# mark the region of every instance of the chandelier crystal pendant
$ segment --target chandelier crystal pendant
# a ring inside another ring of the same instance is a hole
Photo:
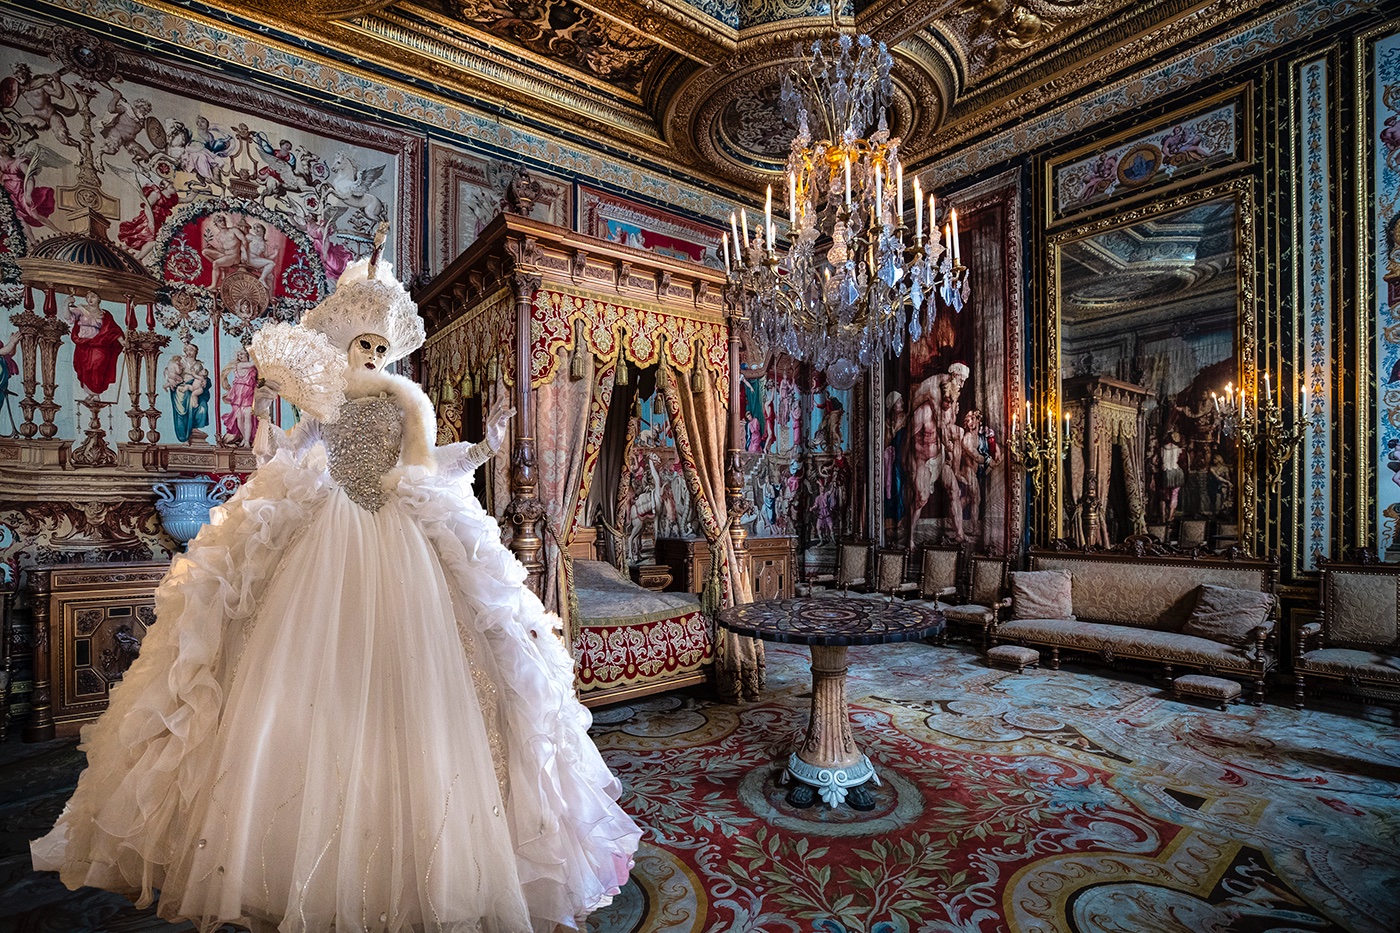
[[[904,219],[906,190],[897,137],[890,136],[887,114],[890,101],[892,58],[883,43],[874,44],[869,36],[842,36],[831,42],[813,41],[808,57],[783,80],[781,96],[787,122],[795,128],[787,165],[788,236],[786,250],[779,250],[769,185],[765,215],[751,235],[746,210],[731,216],[723,250],[731,289],[764,350],[777,350],[825,371],[833,388],[851,388],[865,369],[888,355],[902,352],[905,336],[917,341],[933,323],[938,298],[958,312],[970,296],[966,268],[961,264],[957,211],[949,211],[940,230],[935,196],[927,197],[928,238],[925,234],[925,197],[917,178],[912,183],[914,226],[912,241]]]

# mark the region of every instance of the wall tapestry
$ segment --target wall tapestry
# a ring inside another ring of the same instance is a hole
[[[1213,102],[1171,115],[1151,130],[1105,143],[1096,143],[1046,163],[1050,224],[1112,201],[1131,199],[1134,195],[1188,177],[1202,175],[1250,161],[1250,98],[1246,87],[1216,98]]]
[[[960,313],[940,302],[932,329],[884,366],[883,433],[877,481],[883,505],[885,546],[911,547],[944,541],[971,542],[976,549],[1012,554],[1019,545],[1023,520],[1021,472],[1010,460],[1004,443],[1012,411],[1020,410],[1023,360],[1022,235],[1019,172],[1015,169],[956,195],[964,260],[970,270],[971,298]]]
[[[1380,549],[1388,560],[1400,559],[1400,32],[1377,40],[1373,46],[1375,74],[1372,92],[1371,143],[1374,151],[1370,184],[1373,197],[1371,222],[1375,245],[1373,279],[1374,323],[1376,339],[1376,431],[1379,462],[1377,473],[1376,518]]]
[[[720,252],[722,231],[718,226],[709,226],[692,221],[678,215],[584,186],[579,186],[580,213],[579,232],[603,239],[681,259],[718,267],[723,264]]]
[[[12,35],[30,47],[4,49],[8,70],[0,78],[0,226],[10,220],[0,267],[1,297],[10,311],[0,322],[0,459],[18,467],[71,476],[74,468],[91,471],[86,487],[99,496],[108,481],[146,489],[150,470],[241,471],[251,468],[252,396],[257,377],[244,346],[268,319],[293,320],[327,293],[341,269],[368,250],[376,223],[391,222],[390,255],[412,256],[418,222],[415,197],[404,198],[404,175],[419,175],[421,140],[399,132],[366,127],[203,72],[176,69],[70,29]],[[21,533],[2,556],[10,570],[37,555],[34,534]],[[32,527],[7,496],[0,509],[12,529]],[[117,548],[116,556],[149,557],[145,537]],[[80,534],[74,541],[102,552],[102,542]],[[288,405],[277,416],[285,422],[296,416]]]
[[[441,271],[474,242],[481,232],[499,214],[506,209],[564,228],[573,229],[573,183],[529,169],[522,165],[471,155],[434,142],[430,147],[431,185],[428,203],[430,250],[435,272]]]

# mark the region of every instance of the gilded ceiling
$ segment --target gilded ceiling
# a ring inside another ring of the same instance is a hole
[[[779,115],[776,88],[797,57],[797,47],[840,30],[867,33],[890,46],[895,58],[892,132],[902,137],[906,162],[917,163],[939,157],[1077,92],[1193,44],[1205,33],[1252,16],[1263,0],[962,0],[254,0],[249,6],[274,24],[473,98],[504,113],[540,121],[716,182],[756,190],[783,166],[790,132]]]

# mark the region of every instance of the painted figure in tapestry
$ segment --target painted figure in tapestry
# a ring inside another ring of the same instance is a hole
[[[115,382],[124,333],[109,312],[102,308],[99,295],[94,291],[89,291],[81,302],[74,295],[68,298],[67,316],[72,328],[70,335],[74,346],[73,366],[79,383],[87,392],[89,398],[97,398]]]
[[[18,151],[10,141],[0,141],[0,183],[11,198],[17,215],[26,225],[33,227],[46,226],[55,206],[55,192],[52,187],[36,185],[35,180],[38,169],[43,166],[35,160],[41,150],[36,141],[32,141],[23,151]],[[50,157],[60,165],[64,162],[50,152]]]
[[[163,388],[169,392],[176,437],[180,443],[189,443],[196,432],[208,425],[208,411],[210,382],[208,370],[198,356],[198,349],[195,344],[187,340],[180,355],[173,357],[166,367]]]
[[[20,339],[20,331],[15,331],[9,339],[0,344],[0,404],[2,404],[10,425],[7,436],[15,436],[18,432],[18,426],[10,399],[20,393],[8,388],[12,378],[19,375],[20,369],[16,357]]]
[[[222,369],[220,380],[228,410],[222,415],[223,439],[226,444],[251,447],[256,431],[256,419],[254,415],[254,400],[258,374],[246,348],[240,347],[234,359]]]
[[[898,390],[891,390],[885,398],[885,442],[882,453],[882,467],[884,478],[884,515],[888,521],[898,522],[905,516],[905,490],[906,484],[905,465],[900,453],[904,449],[906,437],[906,410],[903,396]]]
[[[19,62],[13,68],[14,92],[6,91],[5,97],[17,97],[27,105],[28,113],[19,112],[15,121],[31,139],[38,139],[42,133],[52,134],[59,143],[74,147],[78,145],[67,127],[66,119],[78,113],[79,105],[76,95],[63,81],[64,69],[48,74],[35,74],[27,63]]]
[[[913,491],[909,545],[913,547],[915,525],[939,488],[946,495],[954,540],[965,541],[963,502],[963,493],[955,467],[962,438],[962,429],[958,423],[958,405],[963,386],[971,372],[965,363],[953,362],[946,373],[937,374],[922,381],[912,394],[910,415]]]

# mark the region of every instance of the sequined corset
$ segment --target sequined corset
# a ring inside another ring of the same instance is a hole
[[[343,488],[350,499],[368,511],[375,512],[383,505],[386,497],[381,485],[381,478],[398,463],[403,437],[403,414],[392,397],[373,396],[348,400],[341,406],[338,420],[321,426],[331,477]]]

